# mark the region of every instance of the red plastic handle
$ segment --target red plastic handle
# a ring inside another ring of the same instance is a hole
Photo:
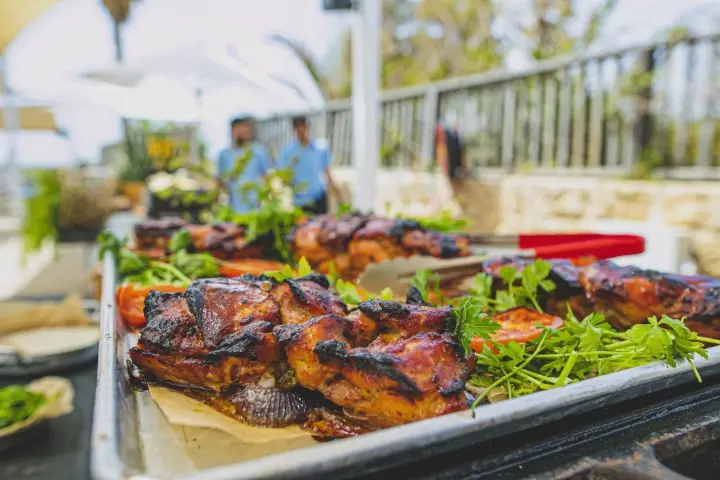
[[[589,233],[547,233],[525,234],[520,234],[517,238],[518,247],[522,249],[536,249],[542,247],[582,242],[605,239],[610,240],[614,240],[643,239],[636,235]]]
[[[622,238],[606,238],[594,239],[570,243],[551,245],[535,248],[535,256],[538,258],[548,259],[569,258],[577,258],[585,256],[592,256],[598,259],[606,259],[629,255],[642,254],[645,250],[645,242],[643,237],[632,235],[623,235]]]

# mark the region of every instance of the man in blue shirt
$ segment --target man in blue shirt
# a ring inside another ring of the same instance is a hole
[[[254,135],[254,126],[251,117],[242,117],[231,120],[231,130],[232,146],[221,151],[218,160],[218,180],[221,186],[230,195],[230,205],[235,212],[246,212],[258,207],[256,196],[253,191],[245,194],[240,191],[245,184],[259,182],[268,171],[270,167],[270,161],[265,148],[253,141]],[[247,162],[243,167],[242,162]]]
[[[334,192],[337,192],[330,173],[331,156],[327,144],[324,140],[312,139],[309,136],[307,117],[293,117],[292,124],[296,138],[283,149],[277,161],[278,168],[293,168],[293,184],[296,188],[294,203],[309,213],[323,214],[328,212],[328,187]]]

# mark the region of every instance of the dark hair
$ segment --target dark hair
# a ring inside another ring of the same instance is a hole
[[[292,118],[292,126],[295,130],[298,126],[307,126],[308,122],[307,117],[305,116],[296,116]]]
[[[237,117],[232,119],[230,123],[231,128],[233,128],[237,125],[244,124],[252,124],[253,120],[253,118],[249,116],[243,116],[241,117]]]

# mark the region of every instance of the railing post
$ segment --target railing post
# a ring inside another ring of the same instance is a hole
[[[425,95],[421,126],[421,153],[420,164],[425,164],[428,168],[434,163],[435,134],[438,119],[439,93],[435,85],[430,85]]]

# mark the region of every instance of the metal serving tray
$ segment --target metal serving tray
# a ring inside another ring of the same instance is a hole
[[[674,368],[656,363],[478,408],[474,419],[469,410],[380,431],[353,438],[324,443],[246,461],[207,468],[192,468],[180,471],[176,464],[181,462],[168,452],[170,457],[163,460],[160,445],[172,441],[167,434],[167,422],[145,392],[134,391],[129,381],[127,349],[135,343],[135,335],[128,332],[119,318],[114,303],[115,273],[113,258],[108,253],[104,260],[103,294],[101,304],[101,335],[98,376],[92,438],[91,471],[95,479],[123,479],[176,478],[186,480],[215,480],[257,478],[348,478],[376,472],[542,425],[567,417],[592,411],[664,389],[697,381],[686,363]],[[702,375],[720,374],[720,347],[708,349],[709,359],[697,359],[696,364]]]
[[[98,343],[83,348],[51,355],[33,356],[23,356],[10,347],[0,346],[0,377],[21,377],[51,374],[73,366],[94,362],[98,356]],[[86,312],[93,323],[98,322],[98,302],[85,300],[84,305]],[[51,300],[62,301],[61,297],[50,296],[52,297],[31,297],[19,298],[15,300],[39,300],[44,301]]]

